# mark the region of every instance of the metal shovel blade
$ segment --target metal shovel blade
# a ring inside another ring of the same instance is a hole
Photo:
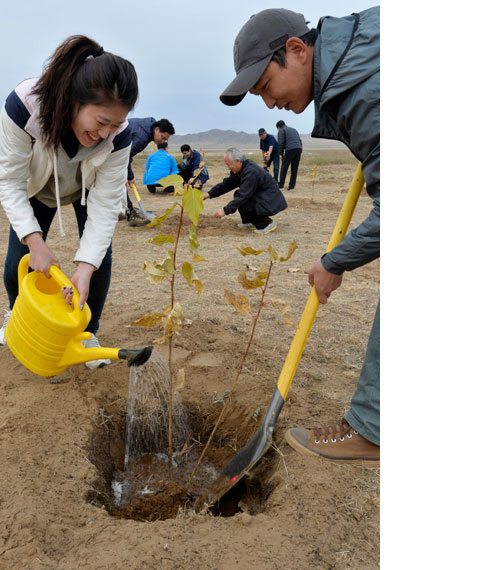
[[[272,444],[272,437],[276,421],[284,404],[284,399],[276,386],[274,392],[268,407],[262,424],[260,428],[251,439],[226,465],[222,470],[210,489],[206,501],[210,504],[214,504],[221,498],[244,477],[265,454]]]

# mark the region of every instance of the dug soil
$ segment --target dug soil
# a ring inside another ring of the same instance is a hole
[[[354,392],[379,294],[379,261],[344,275],[342,287],[319,310],[278,422],[272,448],[219,508],[195,508],[185,489],[166,479],[163,495],[174,499],[160,502],[161,492],[129,511],[113,509],[110,487],[114,472],[123,467],[125,427],[130,371],[121,359],[91,372],[82,363],[71,367],[51,380],[32,374],[12,356],[7,346],[0,347],[0,481],[0,568],[11,569],[261,569],[373,569],[379,567],[379,465],[338,463],[297,453],[284,442],[285,429],[291,426],[328,427],[344,416]],[[223,290],[246,295],[255,312],[260,291],[244,291],[237,280],[240,271],[258,269],[268,255],[242,257],[236,249],[240,244],[264,250],[270,243],[282,257],[294,239],[299,247],[288,261],[274,265],[266,299],[288,302],[290,321],[298,323],[310,291],[306,272],[324,251],[357,165],[347,152],[333,151],[304,152],[294,193],[285,191],[288,209],[276,216],[277,230],[265,236],[237,228],[238,214],[218,219],[212,215],[228,202],[230,194],[204,203],[197,230],[203,261],[194,267],[204,289],[201,295],[181,277],[176,280],[176,298],[184,309],[184,326],[174,342],[173,366],[184,371],[184,381],[177,392],[188,413],[195,440],[201,448],[223,404],[247,346],[253,320],[225,303]],[[162,227],[132,227],[125,221],[118,222],[113,241],[113,277],[98,336],[102,346],[137,348],[153,343],[158,354],[168,358],[168,344],[154,344],[162,329],[130,326],[145,314],[161,311],[171,302],[168,284],[151,285],[142,272],[144,261],[163,260],[167,247],[148,243],[151,237],[172,232],[180,218],[177,209]],[[227,418],[209,453],[216,470],[234,455],[258,429],[293,338],[294,328],[271,303],[264,306],[250,351],[227,411]],[[48,240],[65,273],[71,277],[78,240],[72,208],[62,209],[67,238],[61,239],[55,222]],[[145,207],[160,216],[177,198],[152,194],[137,184]],[[206,190],[227,175],[221,152],[206,154],[210,177]],[[371,209],[371,200],[363,190],[351,227],[361,222]],[[188,220],[182,226],[179,260],[189,261]],[[9,225],[3,210],[0,214],[0,251],[6,255]],[[142,178],[145,156],[134,159],[136,181]],[[0,307],[7,308],[7,296],[2,287]],[[315,163],[319,177],[314,182],[309,173]]]

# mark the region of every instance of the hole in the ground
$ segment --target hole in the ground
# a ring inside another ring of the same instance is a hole
[[[190,431],[189,437],[181,449],[174,453],[174,461],[171,467],[167,449],[147,452],[125,464],[126,410],[121,410],[101,408],[96,428],[89,446],[89,458],[96,468],[98,475],[87,495],[87,500],[97,506],[105,508],[112,516],[143,521],[163,520],[176,517],[183,512],[196,511],[207,511],[216,516],[232,516],[244,510],[252,515],[263,512],[275,484],[267,481],[266,473],[259,469],[259,476],[245,477],[215,504],[203,506],[199,499],[205,496],[220,471],[242,446],[246,443],[258,426],[245,410],[234,407],[220,425],[207,452],[189,486],[188,481],[220,411],[220,407],[214,406],[203,412],[197,404],[184,404]]]

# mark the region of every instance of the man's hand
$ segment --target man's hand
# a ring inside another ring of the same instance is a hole
[[[133,185],[135,185],[135,179],[130,179],[132,180],[128,180],[128,182],[127,182],[130,188],[132,188]]]
[[[30,251],[29,266],[35,271],[44,273],[47,278],[50,278],[49,270],[51,265],[60,266],[58,259],[46,244],[41,234],[37,232],[25,236],[24,240]]]
[[[221,218],[225,216],[226,215],[223,209],[219,210],[217,210],[214,215],[214,217],[219,218]]]
[[[320,259],[311,268],[308,273],[309,285],[314,286],[318,296],[319,302],[323,304],[327,303],[330,294],[341,285],[343,276],[330,273],[324,269]]]

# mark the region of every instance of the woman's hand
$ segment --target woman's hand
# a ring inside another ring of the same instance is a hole
[[[308,278],[310,286],[314,286],[320,303],[324,304],[327,303],[330,294],[340,286],[342,282],[342,275],[333,274],[325,270],[320,260],[318,260],[311,268],[308,273]]]
[[[50,278],[49,270],[51,265],[60,266],[58,259],[46,244],[41,234],[37,232],[25,236],[24,240],[30,251],[29,266],[35,271],[44,273],[47,278]]]
[[[210,198],[210,196],[208,192],[205,192],[203,195],[203,200],[211,199]]]
[[[95,269],[93,265],[83,262],[79,262],[77,269],[71,278],[71,281],[76,288],[80,295],[79,308],[82,309],[88,297],[90,280]],[[66,303],[71,305],[72,303],[73,289],[63,289],[62,293]]]

